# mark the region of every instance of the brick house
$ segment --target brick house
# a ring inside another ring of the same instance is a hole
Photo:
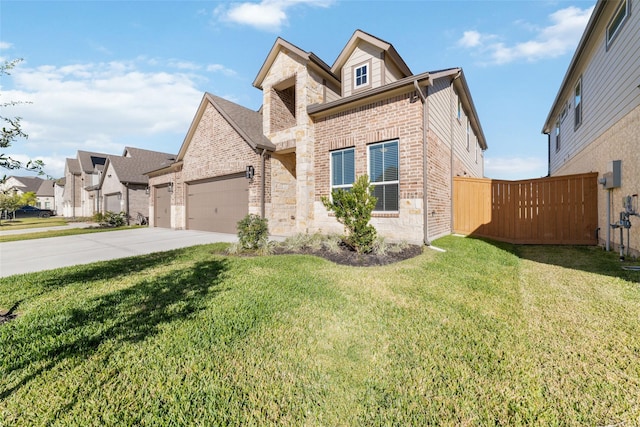
[[[252,84],[263,92],[262,108],[256,112],[210,94],[205,94],[183,143],[175,163],[150,173],[150,221],[153,226],[235,232],[235,224],[247,213],[261,214],[269,220],[270,232],[275,235],[290,235],[301,232],[342,232],[342,227],[321,203],[321,197],[330,195],[333,188],[349,188],[357,176],[368,174],[379,199],[371,221],[380,234],[392,240],[426,243],[452,231],[452,181],[454,176],[483,177],[483,153],[487,145],[462,69],[456,68],[413,74],[392,45],[357,29],[331,67],[316,56],[280,38],[276,40]]]
[[[99,181],[94,189],[99,202],[96,210],[103,213],[109,211],[118,213],[125,212],[128,218],[136,219],[138,214],[148,218],[149,197],[148,177],[144,173],[171,163],[175,160],[176,155],[131,147],[125,147],[122,156],[107,156]]]
[[[62,212],[57,213],[67,217],[90,217],[95,213],[99,211],[99,198],[96,197],[96,188],[108,154],[79,150],[75,158],[67,158],[65,162],[65,174],[64,178],[65,182],[62,200]]]
[[[596,5],[546,119],[542,132],[548,135],[549,175],[556,176],[592,172],[597,172],[603,183],[598,192],[598,222],[600,244],[616,248],[620,244],[619,231],[611,229],[610,224],[616,223],[623,208],[621,201],[622,197],[640,193],[640,54],[640,0],[605,1],[599,0]],[[640,218],[631,218],[630,243],[624,242],[636,254],[640,253]],[[615,161],[619,161],[620,180],[614,184],[611,179]]]

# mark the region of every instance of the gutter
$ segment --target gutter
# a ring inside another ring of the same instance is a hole
[[[429,94],[429,86],[431,82],[426,86],[426,95],[422,93],[422,91],[418,83],[418,80],[414,80],[414,86],[421,100],[423,107],[423,142],[422,146],[423,150],[423,226],[423,241],[426,246],[431,246],[429,236],[428,189],[428,135],[429,113],[429,105],[427,101],[427,98]]]

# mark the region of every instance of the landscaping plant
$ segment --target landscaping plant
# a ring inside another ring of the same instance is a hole
[[[322,197],[322,202],[326,208],[334,213],[338,222],[344,225],[346,233],[344,237],[344,243],[354,250],[359,253],[368,253],[372,251],[377,234],[376,230],[369,222],[371,218],[371,214],[376,205],[377,198],[372,195],[372,190],[367,175],[361,175],[354,183],[350,190],[338,189],[332,191],[330,199],[326,197]]]
[[[265,247],[268,243],[268,220],[255,214],[249,214],[237,223],[237,234],[241,248],[254,250]]]

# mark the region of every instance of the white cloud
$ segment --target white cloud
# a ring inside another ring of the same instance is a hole
[[[258,3],[251,2],[233,3],[230,7],[220,6],[215,9],[214,13],[219,19],[253,27],[261,30],[277,32],[287,23],[288,19],[287,11],[291,8],[298,5],[306,5],[322,7],[329,7],[333,2],[333,0],[263,0]]]
[[[485,156],[485,167],[484,175],[489,178],[496,179],[514,180],[538,178],[547,175],[548,171],[547,159],[538,157],[493,157]]]
[[[480,45],[482,36],[479,32],[471,30],[473,31],[465,31],[462,38],[458,41],[458,45],[465,47],[475,47]]]
[[[3,41],[0,41],[0,50],[10,49],[13,45],[11,43]]]
[[[211,64],[207,66],[206,70],[209,72],[219,72],[227,76],[236,76],[237,74],[234,70],[227,68],[224,66],[220,64]]]
[[[584,30],[593,10],[593,6],[586,9],[582,9],[572,6],[557,11],[548,16],[552,24],[538,30],[533,39],[513,44],[497,41],[498,36],[494,34],[483,34],[474,30],[464,32],[462,37],[456,42],[459,46],[476,49],[479,55],[490,58],[490,63],[497,64],[504,64],[519,60],[534,61],[561,56],[573,50],[576,46]],[[535,28],[528,24],[520,22],[520,26],[535,32]]]
[[[77,64],[64,66],[43,66],[35,68],[19,67],[12,71],[13,89],[3,90],[2,99],[31,102],[13,107],[7,115],[23,117],[22,124],[29,137],[25,140],[16,141],[7,154],[13,156],[12,152],[20,152],[33,158],[44,158],[48,175],[60,175],[59,164],[66,157],[75,157],[77,150],[85,150],[120,154],[126,145],[161,151],[177,152],[202,96],[196,82],[201,76],[160,71],[142,71],[135,62],[111,62],[105,63]],[[160,146],[159,141],[171,146]]]

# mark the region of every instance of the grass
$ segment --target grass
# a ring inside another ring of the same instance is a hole
[[[640,423],[640,272],[622,271],[615,255],[596,248],[517,246],[447,236],[435,243],[448,252],[427,251],[417,258],[384,267],[358,268],[339,266],[312,256],[229,257],[222,255],[224,245],[209,245],[144,256],[0,279],[0,308],[14,308],[19,317],[0,326],[0,425],[595,425],[636,425]]]
[[[0,234],[0,243],[5,242],[39,239],[44,238],[66,236],[114,231],[137,228],[143,227],[144,226],[131,225],[133,226],[128,226],[108,228],[79,228],[56,230],[51,230],[36,232],[4,235]]]
[[[0,233],[3,231],[45,227],[62,226],[67,224],[67,220],[63,217],[51,217],[47,218],[27,218],[12,220],[0,220]]]

